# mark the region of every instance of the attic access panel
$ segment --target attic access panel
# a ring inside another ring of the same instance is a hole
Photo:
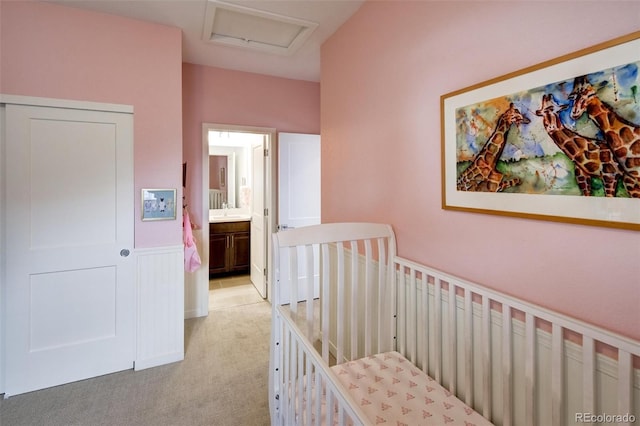
[[[222,45],[245,48],[276,54],[289,55],[294,53],[306,40],[319,24],[300,19],[236,5],[214,1],[208,1],[206,10],[203,37],[204,41]]]

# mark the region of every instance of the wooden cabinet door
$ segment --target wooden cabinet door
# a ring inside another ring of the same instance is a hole
[[[249,272],[250,260],[250,226],[248,221],[246,222],[226,222],[210,224],[210,259],[209,274],[213,275],[238,272],[245,273]]]
[[[228,234],[210,234],[209,247],[210,250],[209,269],[210,274],[222,273],[227,272],[228,262],[227,248],[228,244]]]
[[[230,271],[248,271],[250,263],[250,236],[249,232],[239,232],[231,235],[232,241],[230,251]]]

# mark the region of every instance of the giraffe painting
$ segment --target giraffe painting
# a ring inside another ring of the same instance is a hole
[[[568,104],[560,105],[554,99],[552,94],[543,94],[541,106],[535,113],[542,118],[545,130],[557,146],[571,159],[575,166],[575,174],[576,182],[583,195],[588,196],[592,195],[591,186],[591,178],[596,177],[602,179],[607,197],[614,197],[616,193],[617,181],[622,174],[611,150],[604,141],[585,137],[565,127],[558,113],[568,108]]]
[[[508,179],[496,169],[497,163],[501,156],[507,139],[507,135],[512,125],[518,125],[522,123],[529,123],[530,121],[511,103],[509,108],[498,118],[497,123],[493,132],[482,148],[474,158],[473,162],[461,173],[457,180],[457,189],[463,191],[501,192],[506,188],[520,184],[520,179],[516,177]]]
[[[441,96],[442,196],[443,208],[531,216],[554,220],[640,230],[640,79],[640,33],[637,32],[574,54],[558,58]]]
[[[640,197],[640,126],[629,121],[615,112],[611,106],[599,98],[595,89],[589,82],[585,75],[575,78],[573,88],[569,98],[573,100],[573,107],[571,111],[571,116],[574,120],[578,119],[586,112],[590,118],[603,132],[605,140],[611,149],[619,165],[625,173],[623,181],[627,190],[632,197]]]

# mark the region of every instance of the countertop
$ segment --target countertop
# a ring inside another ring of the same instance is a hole
[[[209,215],[209,223],[239,222],[242,221],[250,221],[252,216],[248,213],[243,211],[234,211],[233,209],[226,212],[219,210],[210,210]]]

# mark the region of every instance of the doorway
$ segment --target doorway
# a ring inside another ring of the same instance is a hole
[[[275,129],[204,123],[203,128],[203,217],[224,221],[228,218],[235,220],[250,220],[250,257],[249,274],[251,282],[262,298],[268,298],[269,276],[269,236],[274,225],[270,214],[274,196],[273,185],[273,158],[270,154],[275,141]],[[210,255],[209,232],[203,232],[203,263],[208,264]],[[206,282],[198,284],[206,288],[200,295],[206,295],[202,303],[208,306],[209,282],[207,273]],[[222,200],[220,204],[216,204],[215,199]]]

